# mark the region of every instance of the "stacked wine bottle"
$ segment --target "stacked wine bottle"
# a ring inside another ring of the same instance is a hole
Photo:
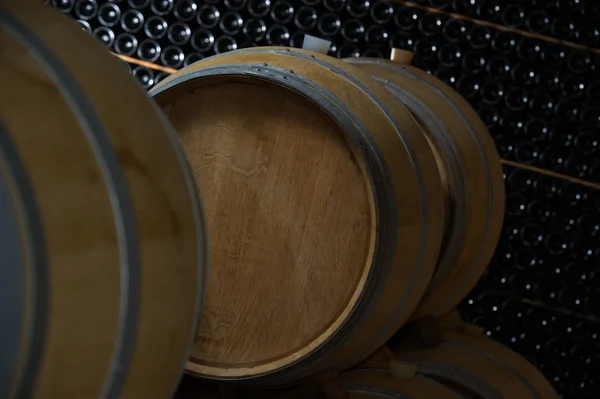
[[[300,2],[263,0],[176,1],[162,0],[126,0],[109,2],[58,0],[51,2],[116,53],[178,69],[208,56],[255,45],[287,45],[300,48],[305,32],[333,41],[329,54],[339,57],[388,57],[392,47],[415,51],[414,65],[429,72],[457,90],[475,108],[493,136],[499,152],[504,159],[557,172],[594,182],[600,181],[600,138],[596,130],[600,127],[600,58],[593,52],[504,31],[421,9],[383,1],[349,0],[304,0]],[[484,326],[488,334],[518,351],[538,366],[564,397],[590,396],[599,389],[593,371],[599,346],[598,338],[600,255],[597,244],[600,233],[599,200],[598,190],[505,164],[504,171],[507,186],[506,219],[497,252],[481,282],[460,307],[466,319]],[[520,29],[592,46],[597,45],[595,1],[561,2],[533,0],[516,2],[423,0],[416,3]],[[131,63],[131,71],[147,90],[165,78],[168,74]]]

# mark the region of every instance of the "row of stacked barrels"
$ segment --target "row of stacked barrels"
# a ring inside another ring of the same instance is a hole
[[[3,0],[0,4],[0,169],[2,336],[0,343],[0,397],[77,398],[165,398],[172,395],[184,370],[205,382],[192,394],[200,397],[214,385],[222,391],[267,397],[425,397],[544,398],[557,396],[538,371],[519,356],[480,335],[479,329],[461,322],[453,309],[480,278],[494,251],[501,230],[504,195],[499,157],[482,121],[461,97],[435,78],[410,66],[410,54],[398,52],[392,61],[368,59],[339,60],[314,51],[285,48],[251,48],[204,59],[168,77],[147,96],[116,60],[63,16],[34,0]]]

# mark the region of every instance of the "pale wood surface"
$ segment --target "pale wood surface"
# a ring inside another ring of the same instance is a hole
[[[305,109],[309,97],[295,104],[290,93],[280,87],[278,95],[264,90],[235,90],[233,84],[249,77],[205,78],[169,89],[155,96],[158,103],[170,113],[172,121],[187,133],[193,120],[201,124],[192,128],[209,138],[186,139],[188,153],[194,160],[199,181],[212,181],[205,188],[209,197],[208,211],[217,229],[211,243],[213,276],[204,323],[196,342],[201,358],[193,357],[188,364],[188,370],[204,376],[226,378],[259,377],[261,373],[273,373],[272,382],[285,382],[327,367],[349,367],[374,352],[405,322],[423,293],[437,260],[444,220],[444,207],[441,184],[434,157],[415,120],[406,109],[398,107],[391,111],[413,151],[414,162],[419,165],[426,202],[419,194],[419,183],[408,153],[392,122],[375,101],[360,88],[326,66],[293,55],[298,53],[324,61],[360,80],[386,105],[393,101],[391,94],[361,71],[337,59],[296,49],[286,54],[274,53],[271,48],[252,52],[233,52],[203,60],[165,79],[158,88],[194,70],[213,66],[234,65],[274,66],[294,73],[326,89],[344,104],[343,112],[355,116],[368,128],[389,169],[396,197],[398,235],[389,279],[380,282],[381,295],[374,303],[374,309],[356,325],[357,331],[326,357],[319,357],[318,345],[342,338],[335,334],[350,314],[367,306],[360,295],[374,283],[370,278],[372,253],[365,257],[365,241],[372,245],[380,239],[375,225],[363,228],[374,217],[366,212],[365,189],[359,189],[359,176],[367,180],[364,166],[359,175],[356,164],[361,167],[361,160],[351,160],[354,147],[335,138],[331,120],[319,118],[314,106]],[[307,204],[271,203],[275,212],[265,213],[268,207],[252,220],[248,220],[253,201],[270,195],[269,201],[294,200],[291,195],[282,193],[283,188],[298,192],[299,199],[313,201],[309,208],[321,213],[317,232],[297,224],[281,230],[261,231],[282,222],[294,223],[307,218]],[[229,359],[251,360],[245,347],[217,348],[215,338],[221,340],[219,345],[257,340],[268,353],[254,354],[254,359],[276,358],[278,351],[279,360],[249,365],[231,363],[228,369],[217,363]],[[179,96],[185,95],[208,106],[207,86],[212,85],[224,104],[211,106],[212,112],[223,117],[218,120],[200,107],[173,106]],[[347,253],[343,259],[353,258],[351,263],[339,264],[340,249],[348,246],[337,237],[351,238],[362,261]],[[256,326],[257,330],[236,332],[240,322],[223,313],[223,308],[240,315],[247,308],[261,313],[246,315],[242,326]],[[285,377],[287,366],[292,362],[314,356],[315,363],[304,366],[290,378]],[[353,184],[336,195],[323,183],[334,178]],[[274,303],[270,298],[301,293],[305,305],[321,303],[307,310],[300,306],[299,298],[285,298],[283,303]],[[256,231],[268,245],[260,247],[261,258],[253,258]],[[237,259],[222,252],[241,247],[240,236],[248,242]],[[291,329],[292,321],[277,319],[273,314],[283,314],[284,303],[296,304],[284,316],[298,324]],[[348,218],[341,226],[326,226],[329,215]],[[233,171],[232,165],[257,172],[248,178]],[[260,335],[269,336],[280,348],[276,351],[266,347],[266,339]],[[269,194],[259,184],[273,184],[276,178],[278,183]],[[256,105],[256,99],[275,107],[275,111]],[[309,263],[299,263],[309,254],[320,257]],[[260,270],[245,270],[246,265],[260,262]],[[424,228],[429,229],[421,252],[420,239]],[[201,161],[210,151],[225,154]],[[298,237],[305,239],[313,248],[304,250]],[[427,227],[421,217],[422,205],[428,214]],[[266,155],[270,157],[261,170],[258,161]],[[253,199],[245,192],[250,189],[260,194]],[[303,117],[292,117],[286,107]],[[419,269],[415,267],[420,256],[424,257]],[[234,226],[244,227],[244,231],[231,231]],[[357,277],[339,276],[349,271]],[[284,293],[271,289],[276,283]],[[298,347],[308,336],[314,339]],[[287,357],[283,349],[295,349]],[[286,158],[280,144],[288,147]],[[306,186],[305,192],[298,191],[301,183]],[[283,238],[272,234],[283,230]],[[213,331],[210,341],[204,332]],[[261,324],[251,318],[270,321]],[[323,235],[328,231],[336,231],[335,235]],[[279,164],[287,168],[274,171]],[[243,203],[239,195],[250,198]],[[318,281],[304,276],[319,276]],[[283,220],[281,210],[289,213]],[[246,304],[250,298],[257,304]]]
[[[223,368],[270,362],[300,350],[327,329],[351,300],[367,261],[374,233],[368,183],[352,153],[333,122],[313,107],[303,103],[291,92],[250,79],[245,79],[237,83],[225,83],[200,89],[181,95],[164,110],[179,132],[201,187],[206,187],[204,198],[208,212],[211,237],[212,283],[208,289],[208,300],[193,357]]]
[[[371,75],[393,83],[416,97],[429,109],[434,113],[450,135],[449,139],[454,142],[458,151],[459,162],[463,164],[466,173],[464,182],[465,188],[464,195],[467,203],[458,205],[463,207],[467,217],[465,221],[448,218],[449,223],[465,223],[462,227],[465,237],[449,241],[449,228],[446,229],[442,256],[449,256],[451,269],[443,270],[436,270],[426,294],[413,317],[420,317],[430,314],[439,316],[456,306],[472,288],[484,272],[496,247],[502,225],[504,209],[504,185],[500,160],[492,139],[484,124],[469,104],[455,91],[434,77],[416,68],[391,61],[362,59],[348,59],[347,61],[360,68]],[[424,123],[420,123],[438,160],[439,171],[445,184],[447,201],[450,210],[457,200],[456,190],[448,176],[451,172],[447,163],[455,162],[440,150],[440,144],[433,133],[427,130]],[[428,84],[442,91],[460,110],[462,117],[448,104],[447,100],[433,90]],[[420,81],[405,75],[401,70],[406,70],[419,77]],[[470,124],[477,137],[472,136],[466,123]],[[491,180],[486,178],[486,169],[490,172]],[[491,203],[491,210],[488,223],[488,207]],[[488,236],[483,235],[488,228]],[[390,68],[385,65],[393,66],[396,70]]]
[[[84,133],[86,121],[78,120],[55,78],[32,53],[34,49],[16,39],[4,28],[0,33],[1,80],[0,107],[1,117],[17,147],[32,182],[47,245],[48,271],[50,275],[49,320],[39,377],[33,391],[37,398],[100,398],[117,337],[122,278],[119,262],[120,251],[113,209],[110,205],[107,185],[89,140]],[[108,134],[124,174],[132,202],[141,258],[140,296],[136,299],[140,305],[132,359],[121,397],[169,397],[180,377],[190,333],[195,327],[197,294],[199,290],[199,273],[204,273],[205,260],[201,245],[205,238],[193,214],[199,208],[199,200],[186,183],[181,162],[165,132],[165,126],[143,91],[114,58],[99,44],[79,29],[78,25],[51,8],[37,1],[2,1],[2,6],[36,36],[68,70],[69,75],[90,102]]]

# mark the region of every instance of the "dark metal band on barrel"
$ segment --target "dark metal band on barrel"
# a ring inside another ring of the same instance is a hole
[[[149,93],[155,97],[187,82],[219,76],[245,76],[268,80],[299,93],[322,109],[341,126],[346,135],[346,139],[355,147],[366,164],[373,193],[375,193],[376,214],[378,230],[382,238],[376,241],[375,256],[369,277],[369,282],[387,278],[391,269],[391,263],[395,248],[391,247],[396,242],[397,228],[396,200],[388,169],[381,154],[365,126],[352,113],[347,111],[345,106],[333,93],[302,76],[285,69],[263,64],[227,64],[197,70],[175,77]],[[335,335],[335,339],[329,339],[318,348],[284,369],[271,372],[266,379],[264,375],[237,379],[253,379],[261,376],[261,383],[284,384],[293,380],[295,375],[302,374],[310,366],[325,359],[345,342],[346,338],[352,336],[368,312],[370,308],[361,306],[353,310],[346,322]],[[367,284],[361,299],[369,302],[380,295],[381,284]]]
[[[504,369],[508,372],[528,389],[536,399],[543,399],[543,395],[535,388],[533,384],[508,363],[490,353],[475,346],[456,341],[445,341],[442,345],[457,347],[475,354],[485,357],[489,359]]]
[[[451,178],[456,200],[453,208],[454,216],[453,224],[450,230],[450,240],[447,248],[448,250],[440,260],[436,268],[436,278],[438,273],[443,273],[455,267],[459,255],[460,247],[464,239],[465,232],[464,227],[467,222],[467,215],[470,209],[469,200],[465,193],[464,183],[466,174],[465,168],[460,158],[458,150],[453,140],[449,140],[450,134],[436,115],[421,101],[416,96],[390,81],[381,78],[373,77],[374,79],[387,86],[388,90],[403,103],[408,105],[409,109],[418,116],[428,129],[435,137],[447,160],[449,160],[448,165],[451,171]]]
[[[207,246],[208,234],[204,217],[205,213],[200,189],[195,179],[193,171],[185,155],[184,149],[178,138],[177,133],[160,108],[153,102],[150,102],[152,106],[162,123],[169,140],[178,159],[185,182],[189,193],[195,225],[195,247],[197,254],[197,285],[194,312],[193,328],[190,331],[184,359],[180,369],[183,372],[192,348],[198,329],[201,317],[206,289],[207,276],[209,271],[209,249]],[[178,386],[173,386],[174,394]]]
[[[426,377],[433,378],[443,383],[446,381],[458,384],[472,391],[482,398],[489,399],[504,399],[504,396],[497,390],[485,381],[472,374],[453,365],[444,364],[433,361],[427,362],[415,362],[419,367],[419,372]]]
[[[373,395],[386,398],[395,399],[412,399],[415,397],[408,395],[381,388],[369,387],[364,387],[362,388],[354,388],[348,389],[348,392],[359,394]]]
[[[491,184],[492,178],[487,155],[483,149],[477,134],[468,119],[447,94],[429,82],[399,65],[392,65],[387,62],[354,60],[350,62],[358,62],[371,63],[391,69],[418,81],[432,90],[450,106],[455,113],[467,127],[470,134],[479,149],[479,154],[484,164],[484,169],[486,176],[486,184],[487,194],[489,199],[487,208],[485,230],[482,240],[482,245],[479,246],[477,255],[473,264],[469,267],[469,271],[473,271],[481,261],[484,245],[488,242],[490,233],[491,221],[493,214],[494,195],[493,188]],[[457,284],[453,292],[456,296],[466,283],[463,279],[461,283]],[[448,301],[452,298],[452,294],[445,299]],[[445,305],[443,301],[440,306]]]
[[[2,312],[4,322],[1,328],[2,342],[0,349],[0,362],[7,381],[0,381],[0,397],[10,397],[12,380],[17,372],[16,368],[19,363],[18,354],[23,338],[31,338],[25,345],[28,349],[25,361],[21,363],[23,368],[17,390],[12,393],[19,397],[27,397],[36,378],[39,364],[44,348],[45,333],[48,317],[48,306],[47,302],[49,286],[48,279],[45,242],[35,197],[29,179],[15,147],[6,129],[0,121],[0,157],[4,158],[9,169],[5,178],[10,179],[18,191],[17,198],[12,198],[7,191],[5,199],[0,198],[0,219],[3,238],[0,242],[0,252],[4,258],[0,261],[7,267],[1,269],[0,290],[3,295],[2,305],[7,307],[8,312]],[[29,326],[31,334],[24,333],[22,329],[24,322],[22,315],[25,305],[24,295],[33,295],[32,307],[34,313]],[[18,226],[16,218],[11,217],[16,213],[11,205],[3,201],[17,201],[22,210],[24,226]],[[25,273],[30,273],[32,280],[32,293],[25,291]],[[28,251],[30,270],[24,270],[25,266],[21,251]],[[29,242],[22,242],[23,235]],[[0,187],[3,179],[0,175]],[[19,232],[20,228],[26,233]]]
[[[135,345],[139,312],[139,302],[141,279],[141,270],[137,229],[133,208],[125,176],[112,145],[107,131],[86,95],[64,65],[40,39],[16,18],[5,9],[0,8],[0,23],[8,29],[17,39],[25,45],[55,83],[70,106],[87,138],[101,168],[112,205],[118,238],[121,262],[121,294],[118,339],[107,375],[103,398],[115,398],[119,397],[124,384]],[[24,389],[32,389],[34,384],[24,385]]]
[[[490,237],[491,220],[494,215],[494,203],[495,199],[492,184],[492,179],[490,167],[490,162],[484,149],[483,148],[478,136],[469,120],[456,105],[448,95],[435,86],[406,69],[396,66],[391,66],[408,76],[423,83],[429,87],[447,102],[447,103],[459,117],[468,128],[468,131],[472,137],[478,148],[480,156],[484,164],[484,168],[487,194],[488,198],[487,210],[485,222],[485,229],[477,255],[473,263],[469,268],[469,272],[473,271],[482,260],[484,247],[488,242]],[[456,284],[453,294],[457,296],[464,287],[466,283],[463,279],[463,283]],[[452,299],[452,295],[448,295],[448,300]],[[442,302],[441,306],[445,303]]]

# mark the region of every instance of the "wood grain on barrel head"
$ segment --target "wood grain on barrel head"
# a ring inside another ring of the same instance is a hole
[[[298,351],[315,340],[336,322],[343,310],[352,304],[359,280],[367,264],[374,233],[372,229],[372,210],[368,184],[356,158],[332,119],[288,89],[251,78],[232,83],[225,82],[180,94],[163,108],[179,132],[204,194],[211,238],[211,283],[208,289],[208,299],[192,356],[200,362],[218,367],[247,367],[273,361]]]
[[[204,322],[210,327],[201,327],[197,350],[186,366],[189,371],[208,378],[239,379],[256,386],[291,384],[326,368],[346,369],[372,354],[405,322],[418,303],[433,272],[442,236],[444,213],[441,184],[434,157],[414,119],[405,107],[386,108],[395,98],[367,74],[338,59],[299,49],[271,47],[239,50],[200,61],[163,80],[151,93],[180,131],[206,196],[214,253]]]

